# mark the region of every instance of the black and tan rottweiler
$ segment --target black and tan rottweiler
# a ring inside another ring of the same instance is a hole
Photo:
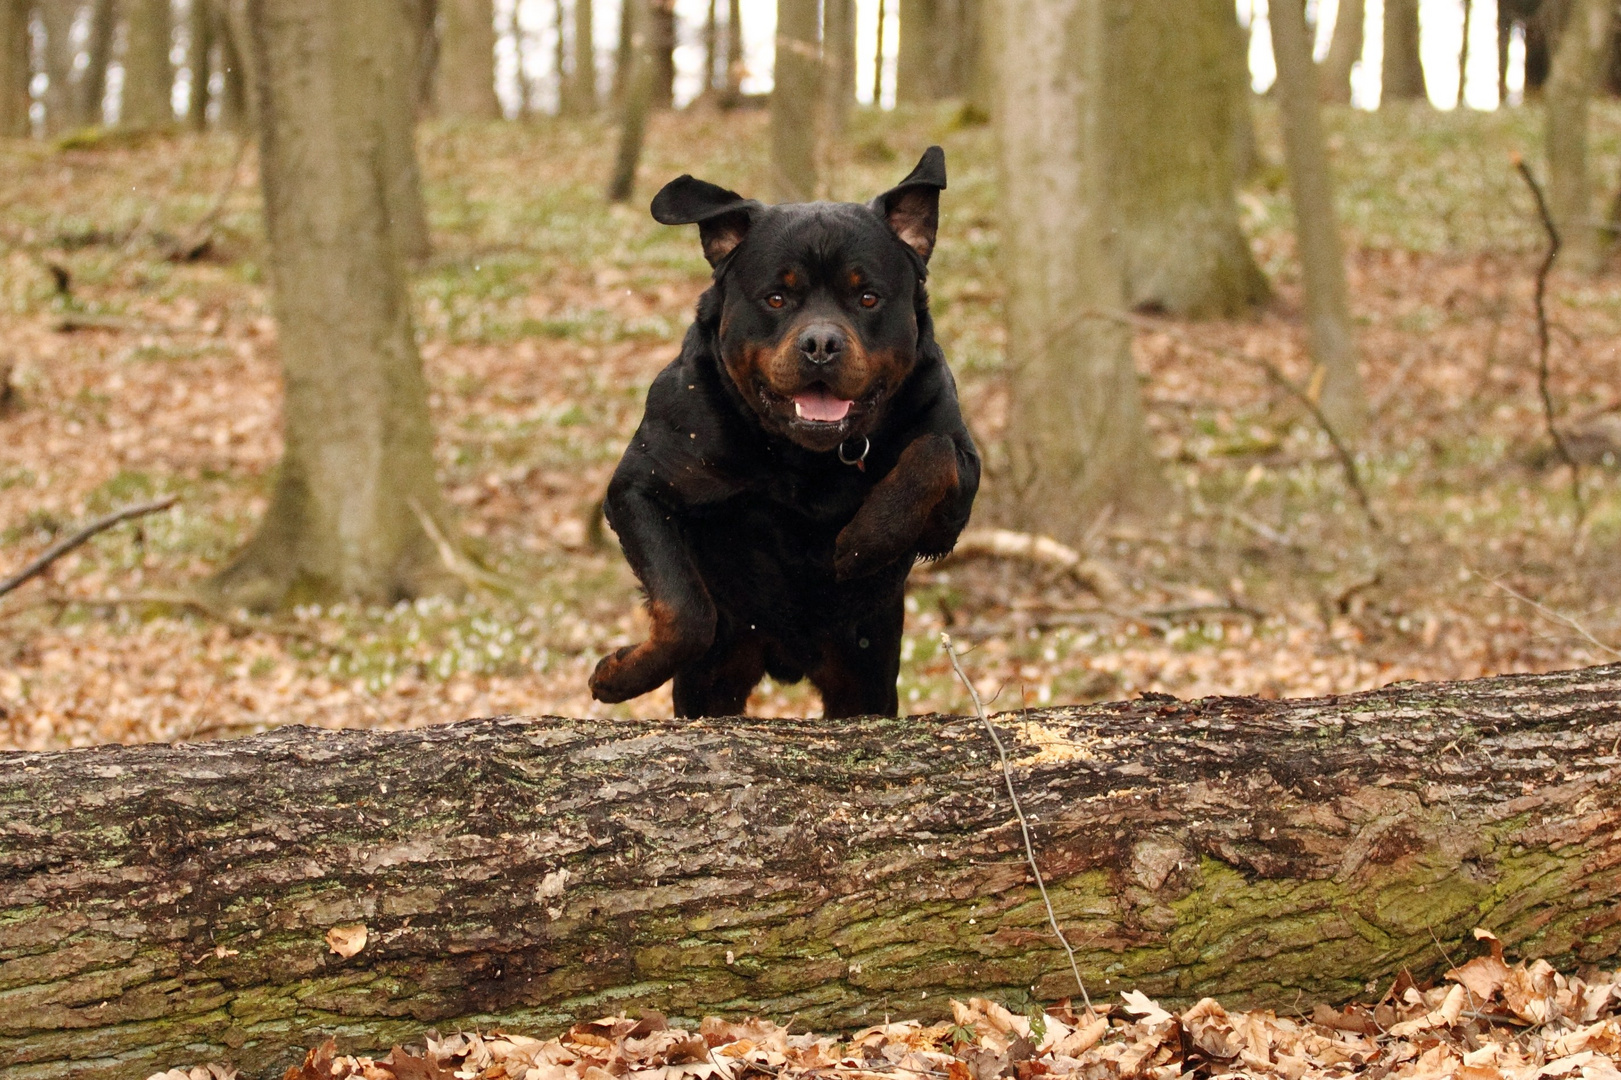
[[[934,336],[924,283],[937,232],[939,194],[946,186],[944,154],[932,146],[909,177],[868,204],[820,203],[767,206],[687,175],[670,182],[653,199],[652,215],[664,225],[697,224],[715,284],[702,295],[679,357],[659,374],[649,391],[643,420],[609,484],[605,513],[646,593],[652,626],[649,638],[601,659],[589,682],[597,700],[620,703],[673,679],[674,710],[683,717],[738,715],[763,674],[788,683],[808,677],[821,693],[827,717],[896,713],[905,579],[915,560],[949,553],[968,519],[981,474],[978,453],[959,411],[954,380]]]

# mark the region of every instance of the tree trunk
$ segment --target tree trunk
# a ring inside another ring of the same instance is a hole
[[[419,264],[431,254],[431,239],[415,141],[416,122],[421,110],[419,97],[422,41],[419,32],[411,23],[408,7],[404,16],[396,12],[386,21],[393,34],[394,53],[388,78],[402,80],[404,93],[392,93],[378,102],[385,157],[383,177],[388,224],[396,250],[409,264]]]
[[[74,126],[75,113],[72,77],[75,57],[71,31],[78,11],[78,4],[72,0],[45,0],[37,7],[45,34],[44,58],[47,81],[42,101],[44,108],[44,131],[48,137],[62,134]]]
[[[1353,67],[1361,57],[1364,44],[1365,0],[1340,0],[1328,51],[1320,66],[1320,96],[1323,103],[1348,104],[1351,99],[1351,77]]]
[[[670,109],[673,105],[676,68],[674,54],[677,43],[677,16],[674,0],[652,0],[648,8],[650,18],[648,52],[652,76],[650,105],[656,109]]]
[[[1244,186],[1262,171],[1264,162],[1254,119],[1254,93],[1249,58],[1252,29],[1240,25],[1236,18],[1228,20],[1231,45],[1226,56],[1233,112],[1231,135],[1231,156],[1233,177],[1238,186]]]
[[[1458,67],[1459,71],[1454,108],[1464,107],[1470,52],[1470,39],[1472,19],[1472,0],[1462,0],[1462,30],[1460,40]]]
[[[1342,242],[1338,230],[1327,151],[1320,120],[1315,66],[1311,55],[1302,0],[1275,0],[1271,7],[1270,23],[1278,74],[1277,86],[1291,196],[1296,222],[1297,253],[1302,267],[1310,350],[1315,366],[1312,385],[1319,388],[1317,403],[1343,438],[1354,439],[1366,423],[1367,404],[1359,369],[1350,311]]]
[[[1117,253],[1109,242],[1113,221],[1109,198],[1103,109],[1107,0],[1005,0],[998,121],[1000,134],[1001,228],[1010,399],[1007,475],[1001,479],[1013,524],[1077,543],[1098,514],[1108,509],[1149,512],[1160,492],[1126,330],[1106,317],[1124,307]]]
[[[83,126],[96,126],[104,123],[107,79],[117,21],[117,12],[114,0],[95,0],[91,6],[86,49],[87,63],[81,74],[75,93],[77,123]]]
[[[1002,48],[1002,0],[979,0],[977,7],[979,22],[977,48],[967,90],[967,103],[978,116],[987,119],[994,119],[997,97],[997,74]]]
[[[285,449],[270,507],[254,538],[214,583],[227,600],[257,608],[348,597],[390,604],[441,583],[443,570],[421,520],[446,519],[435,482],[425,384],[413,336],[403,261],[406,250],[398,219],[402,159],[410,140],[410,67],[394,0],[250,0],[248,11],[258,101],[261,172],[282,360],[286,379]]]
[[[821,82],[825,136],[831,142],[841,142],[848,129],[850,117],[855,101],[856,10],[855,0],[823,0],[823,38]]]
[[[441,117],[453,120],[478,121],[500,119],[501,109],[495,90],[495,34],[493,0],[439,0],[439,42],[435,88],[436,108]]]
[[[885,55],[885,32],[888,13],[886,0],[877,0],[876,25],[872,100],[874,108],[882,108],[883,102]]]
[[[621,23],[621,57],[618,69],[624,82],[621,109],[619,141],[614,170],[608,185],[609,202],[627,202],[634,192],[636,175],[645,139],[645,130],[653,94],[654,65],[648,55],[649,0],[623,0]]]
[[[254,112],[250,91],[253,82],[248,69],[248,60],[244,47],[247,35],[245,21],[232,11],[241,7],[243,0],[219,0],[215,8],[219,16],[215,31],[219,43],[222,86],[217,120],[220,127],[230,131],[245,131],[255,127]]]
[[[553,64],[556,75],[558,115],[575,115],[576,109],[573,98],[574,84],[568,69],[569,60],[566,0],[554,0],[553,6],[555,34]],[[523,53],[518,11],[515,5],[511,11],[511,26],[515,40],[515,53],[520,58],[519,69],[520,99],[523,103],[522,113],[539,112],[538,108],[531,110],[529,106],[531,96],[524,88],[522,57]]]
[[[602,1012],[654,1008],[679,1020],[758,1013],[816,1030],[858,1027],[889,1015],[943,1018],[949,997],[985,992],[1019,1010],[1075,992],[1033,885],[994,751],[978,720],[934,716],[825,721],[486,720],[397,733],[288,729],[234,742],[0,756],[0,1080],[70,1075],[81,1080],[130,1080],[197,1059],[231,1061],[251,1077],[276,1075],[319,1037],[334,1033],[348,1050],[382,1050],[434,1026],[546,1033]],[[1095,997],[1137,988],[1172,1006],[1218,994],[1230,1005],[1295,1009],[1346,1000],[1402,971],[1437,975],[1483,924],[1514,950],[1565,966],[1611,961],[1621,950],[1621,776],[1612,749],[1621,732],[1621,665],[1576,672],[1400,687],[1334,699],[1159,699],[998,717],[1054,909]],[[338,927],[365,927],[363,947],[344,959],[325,937]]]
[[[192,0],[189,21],[188,65],[190,78],[187,111],[187,124],[193,131],[206,130],[212,55],[214,45],[213,30],[216,21],[211,9],[210,0]]]
[[[1614,19],[1614,4],[1606,0],[1578,0],[1561,38],[1546,90],[1545,111],[1549,207],[1564,242],[1564,257],[1570,265],[1587,273],[1597,270],[1601,236],[1594,219],[1587,163],[1587,123],[1590,98],[1599,81]]]
[[[699,97],[706,98],[714,94],[720,86],[721,49],[718,0],[708,0],[702,34],[703,54],[702,78]]]
[[[741,85],[746,69],[742,29],[742,0],[728,0],[727,45],[727,64],[723,103],[734,107],[741,99]]]
[[[0,137],[25,137],[30,134],[31,124],[29,115],[31,71],[29,25],[29,0],[0,0]]]
[[[770,104],[770,135],[773,196],[777,202],[814,200],[817,188],[816,150],[818,93],[821,71],[818,0],[777,0],[777,20],[774,83]]]
[[[126,34],[123,62],[124,79],[121,94],[120,122],[123,127],[138,130],[158,129],[173,125],[175,118],[172,100],[173,72],[169,55],[172,42],[171,6],[169,0],[128,0],[124,5]]]
[[[572,100],[578,115],[593,115],[597,110],[596,58],[594,40],[594,16],[592,0],[574,0],[574,59]]]
[[[619,11],[619,30],[616,42],[614,67],[610,95],[613,104],[622,110],[625,104],[635,61],[635,16],[640,0],[621,0]]]
[[[1421,60],[1418,0],[1384,0],[1383,19],[1383,57],[1381,73],[1381,101],[1427,101],[1425,78]]]
[[[896,72],[896,99],[898,103],[917,103],[934,101],[938,96],[937,69],[939,43],[937,31],[938,8],[942,0],[897,0],[899,7],[899,27]]]
[[[1268,285],[1239,227],[1232,141],[1240,107],[1247,107],[1248,87],[1235,84],[1235,65],[1230,63],[1236,15],[1231,0],[1110,0],[1105,90],[1111,196],[1122,226],[1119,247],[1128,305],[1194,317],[1229,316],[1241,313],[1268,296]]]

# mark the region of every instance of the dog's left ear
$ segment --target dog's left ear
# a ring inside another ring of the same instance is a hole
[[[886,220],[892,231],[927,263],[934,247],[937,233],[939,193],[947,187],[945,157],[941,146],[931,146],[925,152],[915,169],[895,187],[874,199],[870,207]]]
[[[650,207],[653,218],[666,225],[698,224],[705,257],[713,267],[732,252],[745,238],[755,213],[763,208],[761,204],[714,184],[683,175],[665,185],[655,196]]]

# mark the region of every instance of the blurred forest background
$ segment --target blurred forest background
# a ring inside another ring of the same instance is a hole
[[[913,573],[900,698],[914,712],[963,708],[937,631],[973,645],[968,664],[996,709],[1158,693],[1296,695],[1601,662],[1621,656],[1621,305],[1613,251],[1621,217],[1621,28],[1610,0],[1316,0],[1016,0],[0,0],[0,576],[16,571],[97,514],[168,495],[175,505],[103,533],[0,598],[0,749],[228,737],[276,725],[405,726],[497,713],[667,715],[668,690],[613,708],[591,702],[584,681],[598,655],[645,632],[634,582],[600,516],[600,498],[654,374],[673,357],[709,271],[692,231],[656,226],[645,205],[660,183],[686,171],[760,198],[866,199],[897,181],[930,142],[945,145],[951,176],[930,283],[938,327],[989,468],[970,543]],[[765,685],[751,708],[769,716],[814,711],[812,690]],[[1536,318],[1551,225],[1564,243]],[[1548,190],[1546,226],[1528,176]]]

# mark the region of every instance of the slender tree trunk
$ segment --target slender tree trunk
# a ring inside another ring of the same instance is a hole
[[[711,96],[719,87],[720,42],[719,33],[719,9],[717,0],[708,0],[702,34],[704,56],[702,69],[703,73],[699,98]]]
[[[1351,320],[1343,248],[1334,207],[1331,174],[1319,113],[1319,94],[1301,0],[1274,0],[1270,9],[1271,32],[1278,73],[1278,93],[1287,167],[1296,225],[1297,252],[1302,268],[1310,349],[1315,368],[1312,385],[1318,388],[1319,407],[1344,439],[1356,438],[1365,426],[1367,408]]]
[[[1319,73],[1322,102],[1334,104],[1348,104],[1351,99],[1351,78],[1353,67],[1362,55],[1364,43],[1365,0],[1340,0],[1328,51],[1322,62]]]
[[[501,118],[500,104],[495,91],[495,34],[493,0],[439,0],[439,45],[435,92],[437,111],[445,119],[477,121],[492,120]]]
[[[655,65],[649,55],[648,8],[652,0],[623,0],[622,30],[621,51],[620,71],[625,84],[622,98],[618,149],[613,173],[609,181],[607,193],[610,202],[627,202],[634,192],[636,175],[645,139],[645,130],[654,90],[653,85]]]
[[[588,115],[595,113],[597,108],[596,59],[594,40],[594,23],[593,0],[574,0],[574,59],[572,76],[573,86],[572,95],[577,114]]]
[[[123,127],[139,130],[156,129],[171,126],[175,120],[172,98],[173,72],[169,54],[172,42],[172,20],[169,0],[127,0],[125,19],[126,37],[123,59],[124,78],[121,95],[120,123]]]
[[[416,122],[420,112],[420,102],[418,97],[422,43],[417,26],[412,25],[408,8],[404,16],[397,14],[388,20],[395,50],[389,77],[403,79],[404,95],[391,94],[379,102],[384,163],[383,178],[387,221],[396,250],[407,263],[419,264],[431,254],[431,239],[415,141]]]
[[[1614,23],[1614,4],[1608,0],[1578,0],[1562,33],[1551,74],[1546,87],[1545,112],[1549,207],[1564,242],[1563,254],[1571,266],[1588,273],[1597,270],[1601,236],[1594,219],[1587,163],[1587,135],[1589,104],[1593,91],[1597,88]]]
[[[1262,170],[1263,160],[1254,118],[1254,93],[1249,58],[1252,30],[1239,24],[1235,11],[1228,21],[1231,45],[1226,54],[1226,67],[1233,121],[1231,131],[1231,156],[1233,177],[1238,186],[1242,186],[1257,176]]]
[[[873,81],[873,108],[881,108],[883,100],[885,55],[885,34],[888,15],[886,0],[877,0],[877,18]]]
[[[742,0],[728,0],[727,45],[727,64],[724,103],[733,106],[740,101],[742,93],[741,86],[747,67],[743,44],[742,23]]]
[[[42,102],[44,106],[44,130],[48,137],[62,134],[74,127],[75,113],[72,77],[75,55],[71,32],[78,10],[76,0],[43,0],[38,9],[45,34],[45,68],[47,83]]]
[[[421,117],[432,113],[439,50],[438,7],[436,0],[401,0],[406,31],[413,44],[412,97],[417,117]]]
[[[981,0],[954,0],[954,16],[951,24],[953,37],[952,47],[946,55],[950,65],[943,74],[946,96],[966,98],[971,92],[983,45],[982,31]]]
[[[1104,111],[1107,0],[1005,0],[999,109],[1002,255],[1004,262],[1010,404],[1007,445],[1009,469],[1004,481],[1010,516],[1018,526],[1076,543],[1105,509],[1148,512],[1161,492],[1157,467],[1152,456],[1127,331],[1105,317],[1125,306],[1117,253],[1113,248]]]
[[[896,82],[896,99],[898,103],[916,103],[933,101],[938,97],[937,72],[939,41],[937,30],[940,0],[897,0],[899,7],[899,29]]]
[[[1383,49],[1381,101],[1427,101],[1426,83],[1421,58],[1418,0],[1384,0],[1383,29]]]
[[[555,34],[553,56],[553,65],[556,76],[557,96],[557,110],[559,115],[575,115],[577,110],[573,98],[574,85],[568,70],[569,49],[568,45],[566,0],[554,0],[553,13]],[[515,35],[517,31],[517,6],[512,9],[512,24]],[[528,113],[528,94],[522,94],[525,105],[523,112]],[[522,51],[520,42],[517,52],[521,59]],[[520,62],[520,89],[523,81],[521,76],[522,66]]]
[[[218,17],[215,32],[219,45],[219,58],[222,80],[218,119],[219,127],[229,131],[248,131],[256,126],[255,111],[250,88],[255,84],[249,68],[250,58],[246,50],[247,28],[243,8],[244,0],[220,0],[215,7]]]
[[[91,6],[86,49],[87,63],[81,74],[76,90],[76,121],[83,126],[94,126],[104,124],[107,77],[117,19],[117,12],[114,0],[95,0]]]
[[[777,20],[774,83],[770,105],[771,162],[774,199],[779,202],[808,201],[817,195],[816,140],[816,115],[821,71],[818,0],[777,0]]]
[[[214,43],[212,31],[215,21],[209,0],[192,0],[189,21],[188,65],[190,77],[187,111],[187,124],[195,131],[206,130],[211,60]]]
[[[257,92],[261,172],[281,356],[286,379],[285,449],[270,507],[255,536],[213,585],[229,601],[260,609],[346,597],[388,604],[443,584],[444,571],[421,521],[447,519],[435,481],[425,382],[413,335],[397,213],[400,156],[410,137],[411,67],[396,0],[249,0],[247,8]]]
[[[0,963],[7,1003],[0,1020],[0,1080],[135,1080],[186,1061],[228,1061],[250,1078],[277,1076],[317,1039],[336,1033],[355,1052],[383,1051],[428,1027],[550,1033],[605,1010],[658,1010],[690,1024],[707,1013],[761,1014],[815,1031],[860,1028],[888,1014],[950,1019],[949,998],[984,993],[1019,1011],[1075,993],[1069,964],[1048,928],[989,738],[975,719],[930,717],[717,723],[536,718],[473,721],[400,733],[289,728],[239,741],[0,755]],[[1204,995],[1282,1011],[1344,1001],[1400,973],[1437,977],[1485,925],[1516,951],[1568,967],[1612,963],[1621,950],[1621,772],[1615,765],[1621,667],[1394,688],[1333,699],[1141,701],[997,717],[1051,902],[1094,995],[1136,988],[1175,1008]],[[365,928],[361,949],[345,959],[326,944],[334,927]]]
[[[979,0],[977,7],[979,21],[978,43],[967,91],[967,102],[975,114],[986,119],[993,119],[998,98],[997,75],[1002,49],[1002,31],[1003,9],[1002,0]]]
[[[1470,53],[1470,37],[1472,26],[1472,0],[1462,0],[1462,29],[1458,65],[1459,72],[1455,102],[1455,108],[1461,108],[1465,103],[1465,94]]]
[[[1247,107],[1247,88],[1236,86],[1231,53],[1236,16],[1231,0],[1111,0],[1104,90],[1111,198],[1121,226],[1119,250],[1128,305],[1196,317],[1235,315],[1267,297],[1269,288],[1239,227],[1232,142],[1241,107]]]
[[[823,57],[822,86],[824,104],[825,134],[830,141],[841,141],[846,134],[855,98],[855,75],[856,15],[855,0],[823,0]]]
[[[648,6],[649,20],[648,56],[651,64],[652,79],[651,88],[652,92],[651,105],[654,109],[670,109],[673,105],[673,90],[676,71],[674,53],[677,43],[677,16],[674,0],[652,0]]]
[[[615,51],[615,61],[610,96],[615,107],[623,111],[633,73],[635,58],[636,13],[641,4],[636,0],[620,0],[619,27]]]
[[[31,71],[29,29],[29,0],[0,0],[0,137],[27,137],[31,127],[29,113]]]

